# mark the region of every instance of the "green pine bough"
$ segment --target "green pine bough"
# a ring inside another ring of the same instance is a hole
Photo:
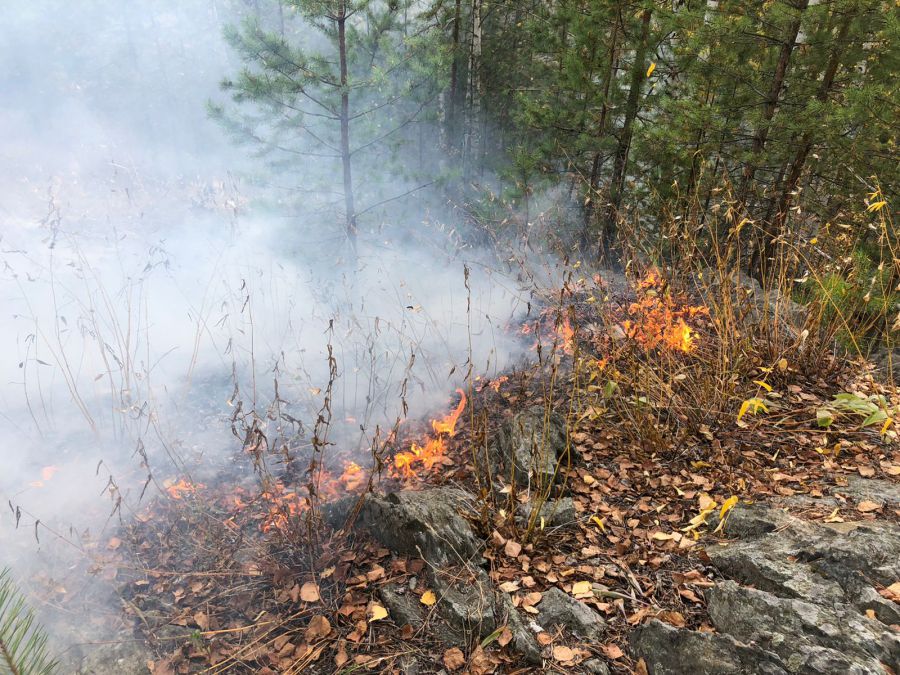
[[[56,672],[58,664],[47,655],[47,635],[36,619],[33,611],[27,604],[24,597],[17,589],[8,569],[1,569],[0,574],[0,675],[49,675]]]

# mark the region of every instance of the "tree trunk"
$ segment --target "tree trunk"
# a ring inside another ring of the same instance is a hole
[[[622,201],[630,147],[633,136],[633,128],[639,109],[641,91],[646,71],[645,60],[648,47],[650,22],[652,10],[648,8],[643,11],[641,19],[641,30],[639,42],[636,48],[635,59],[632,68],[630,86],[625,108],[625,115],[614,160],[613,173],[610,183],[610,201],[601,243],[600,256],[611,251],[615,240],[618,216]]]
[[[343,173],[343,183],[345,207],[345,222],[346,232],[354,257],[357,250],[357,227],[352,177],[352,168],[350,147],[349,98],[346,32],[347,9],[346,2],[342,1],[337,19],[339,51],[341,95],[340,126],[341,157]]]
[[[813,141],[809,131],[805,131],[797,145],[797,149],[778,201],[778,204],[771,229],[771,237],[767,237],[767,244],[781,234],[786,224],[794,193],[799,185],[806,161],[813,145]],[[843,55],[843,44],[847,37],[854,16],[849,12],[841,25],[817,95],[817,100],[823,103],[827,101]]]
[[[608,65],[603,88],[601,109],[596,132],[599,139],[604,138],[609,107],[609,93],[612,81],[615,75],[615,67],[619,33],[620,15],[617,11],[610,41]],[[601,162],[601,154],[598,152],[594,155],[588,189],[588,200],[584,208],[583,225],[581,239],[581,247],[582,253],[586,254],[589,249],[595,209],[595,204],[599,189],[599,182]]]
[[[456,0],[452,28],[452,56],[450,74],[450,84],[447,103],[446,124],[447,147],[457,154],[459,150],[459,127],[458,120],[460,95],[459,78],[460,40],[462,0]]]
[[[803,13],[809,4],[809,0],[799,0],[796,6],[797,15],[787,28],[772,81],[763,106],[763,118],[754,136],[751,151],[753,158],[744,168],[739,195],[739,203],[745,208],[750,186],[755,175],[757,159],[764,149],[768,135],[780,98],[787,72],[800,29]]]
[[[479,138],[482,133],[482,116],[481,112],[482,98],[481,66],[482,46],[482,0],[472,0],[472,25],[468,72],[469,79],[468,88],[468,100],[464,155],[464,172],[469,178],[473,159],[480,158],[476,145],[484,140]]]

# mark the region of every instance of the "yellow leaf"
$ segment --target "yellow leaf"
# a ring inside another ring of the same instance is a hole
[[[882,201],[875,202],[869,205],[866,212],[876,212],[881,210],[888,203],[884,200],[880,200]]]
[[[646,77],[650,77],[654,71],[656,67],[656,63],[652,61],[646,73]]]
[[[595,523],[601,530],[601,531],[605,532],[605,528],[604,519],[602,519],[595,515],[594,515],[592,516],[591,517],[591,521]]]
[[[573,584],[571,593],[575,596],[591,595],[593,594],[592,585],[590,581],[578,581]]]
[[[759,380],[755,380],[754,383],[763,388],[768,392],[772,392],[772,386],[765,382],[766,381]]]
[[[376,603],[372,603],[369,607],[369,622],[374,622],[386,618],[388,615],[388,611],[381,605]]]
[[[886,421],[881,429],[880,433],[882,436],[885,435],[890,426],[892,425],[894,421],[893,418],[889,417],[885,420]]]
[[[433,606],[436,602],[436,597],[434,592],[430,590],[426,590],[423,594],[420,599],[421,603],[427,606]]]
[[[724,502],[721,508],[720,513],[720,519],[725,517],[725,516],[738,502],[738,497],[733,495]]]
[[[761,410],[766,413],[769,410],[765,401],[757,397],[753,397],[744,401],[741,406],[737,419],[739,421],[748,412],[755,414]]]

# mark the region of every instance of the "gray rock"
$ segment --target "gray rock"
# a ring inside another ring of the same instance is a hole
[[[479,558],[482,545],[466,519],[461,516],[461,512],[474,513],[471,496],[463,490],[445,487],[418,491],[402,491],[382,496],[364,495],[354,526],[366,528],[376,540],[396,553],[418,556],[434,565],[461,564]],[[334,527],[342,527],[358,498],[352,497],[333,504],[322,510],[325,520]]]
[[[763,591],[742,587],[732,581],[726,581],[706,591],[708,608],[713,624],[718,630],[746,643],[754,643],[767,650],[778,654],[791,670],[802,672],[834,672],[817,670],[811,666],[811,662],[830,663],[842,663],[841,672],[883,673],[879,661],[896,664],[900,658],[900,638],[879,622],[871,620],[851,609],[830,610],[820,605],[796,599],[784,599]]]
[[[609,675],[609,667],[606,662],[598,658],[592,658],[582,663],[581,666],[584,672],[594,675]]]
[[[503,626],[508,627],[513,636],[511,647],[528,662],[534,664],[541,662],[540,647],[514,607],[508,594],[495,591],[486,573],[480,569],[460,569],[455,571],[430,572],[430,578],[438,599],[436,606],[439,616],[448,624],[449,630],[444,637],[445,641],[460,645],[470,644],[474,640],[483,639]]]
[[[887,506],[895,506],[900,505],[900,484],[880,479],[869,479],[853,475],[848,478],[848,486],[838,486],[831,488],[830,493],[848,497],[854,504],[867,500]]]
[[[629,639],[633,656],[644,659],[650,675],[787,675],[789,671],[779,657],[773,653],[755,646],[745,644],[728,635],[707,633],[678,629],[654,619],[633,631]]]
[[[742,272],[724,279],[715,269],[707,268],[703,274],[704,285],[699,289],[702,295],[708,294],[715,298],[720,298],[725,294],[731,294],[731,304],[740,315],[736,318],[745,325],[770,325],[774,320],[780,329],[790,335],[797,335],[806,321],[808,314],[807,308],[791,299],[789,294],[783,293],[777,288],[764,289],[757,280]],[[722,306],[721,300],[705,303],[711,307],[711,313],[715,314],[715,308]]]
[[[404,587],[383,586],[379,592],[380,597],[388,611],[391,618],[398,626],[409,625],[419,629],[424,623],[425,614],[423,607],[417,596],[407,592],[401,592]]]
[[[829,524],[810,523],[790,516],[778,510],[740,505],[733,509],[725,528],[726,534],[746,536],[746,540],[708,547],[706,551],[713,565],[727,576],[783,598],[808,599],[827,606],[846,603],[863,613],[868,609],[874,610],[878,618],[888,624],[897,623],[900,613],[895,605],[878,594],[871,585],[873,581],[888,585],[900,577],[900,528],[889,522],[868,522]]]
[[[542,664],[541,649],[537,642],[535,637],[526,625],[513,604],[509,594],[500,592],[497,595],[497,605],[495,611],[496,622],[498,626],[506,625],[514,637],[511,643],[514,650],[523,656],[526,661],[532,664]]]
[[[606,623],[601,616],[587,605],[554,587],[545,592],[541,601],[537,607],[539,611],[537,622],[551,633],[554,626],[561,626],[577,637],[589,641],[600,641],[606,629]]]
[[[723,530],[726,536],[733,538],[754,538],[785,527],[797,520],[786,512],[759,504],[741,504],[737,505],[728,513],[726,523]],[[714,511],[709,520],[710,529],[714,530],[719,524],[719,511]]]
[[[538,513],[535,517],[539,520],[542,515],[545,520],[545,527],[567,527],[577,523],[577,513],[575,509],[574,501],[570,496],[547,500],[540,508]],[[537,508],[536,504],[530,503],[520,504],[517,510],[517,520],[524,527],[530,519],[533,510]]]
[[[555,414],[547,415],[542,407],[538,406],[515,415],[501,426],[497,439],[491,447],[491,457],[494,473],[506,482],[514,482],[520,489],[536,485],[546,486],[557,479],[557,460],[565,453],[566,443],[565,421]]]

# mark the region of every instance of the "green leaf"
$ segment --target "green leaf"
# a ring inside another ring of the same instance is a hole
[[[830,427],[834,421],[834,416],[831,410],[827,408],[819,408],[816,413],[816,420],[819,427],[824,428]]]

